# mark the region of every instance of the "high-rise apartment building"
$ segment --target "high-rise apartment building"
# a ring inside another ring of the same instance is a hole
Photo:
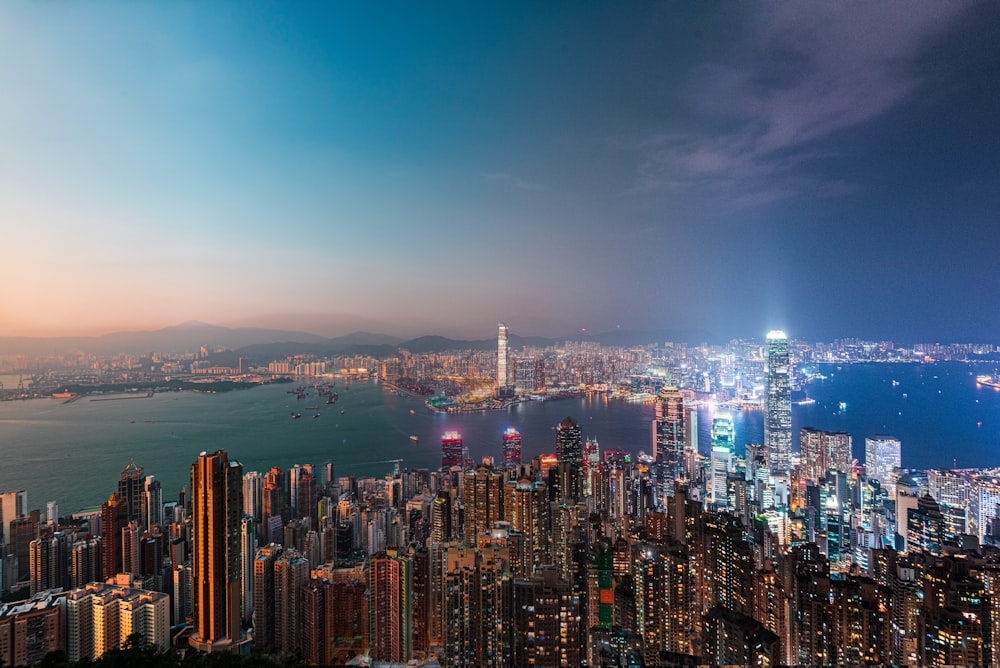
[[[163,593],[103,583],[91,583],[85,587],[72,590],[66,596],[67,639],[66,650],[70,660],[95,659],[112,650],[118,649],[130,635],[138,634],[144,643],[154,647],[161,652],[166,651],[170,643],[170,597]]]
[[[461,434],[456,431],[448,431],[443,434],[441,447],[442,457],[442,468],[449,468],[452,466],[461,466],[463,462],[463,442]]]
[[[772,476],[788,480],[791,466],[791,370],[787,335],[779,330],[773,330],[766,335],[766,351],[767,357],[765,373],[765,427],[764,431],[768,462]]]
[[[65,645],[65,615],[61,597],[47,592],[25,601],[0,604],[0,666],[25,666],[37,664],[47,653],[63,649]]]
[[[191,475],[192,505],[192,566],[195,631],[189,643],[199,651],[233,651],[242,640],[240,621],[241,605],[241,586],[240,523],[242,507],[242,465],[230,461],[226,452],[220,450],[210,454],[203,452],[192,466]]]
[[[162,490],[161,482],[153,476],[146,476],[144,483],[144,503],[146,515],[143,525],[147,530],[151,530],[155,526],[165,529],[163,509]]]
[[[817,483],[826,476],[828,471],[832,469],[845,473],[850,471],[851,463],[852,440],[850,434],[843,432],[829,432],[807,427],[800,430],[800,450],[801,456],[800,477]]]
[[[481,465],[473,471],[467,471],[463,479],[464,533],[465,542],[470,545],[477,545],[477,536],[490,530],[495,522],[503,520],[505,516],[504,509],[504,480],[502,475],[486,465]]]
[[[69,546],[68,537],[63,532],[55,532],[31,541],[30,546],[30,591],[31,595],[50,589],[63,589],[68,588],[69,564]]]
[[[70,579],[72,588],[78,588],[90,583],[101,580],[101,538],[92,538],[88,540],[80,540],[75,542],[71,549]]]
[[[412,649],[412,596],[413,584],[412,561],[393,551],[372,557],[369,568],[369,633],[372,660],[399,663],[409,660]]]

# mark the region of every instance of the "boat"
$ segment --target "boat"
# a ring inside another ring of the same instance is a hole
[[[991,387],[995,389],[1000,389],[1000,379],[994,377],[989,375],[981,375],[976,377],[976,381],[977,385],[983,385],[981,386]]]
[[[341,415],[344,415],[346,411],[346,409],[342,409],[341,411]]]
[[[411,415],[415,414],[415,410],[412,409],[409,411]]]
[[[290,417],[292,418],[290,419],[298,419],[301,417],[301,413],[292,412]]]
[[[315,419],[320,417],[320,413],[317,413],[312,416],[312,419]]]
[[[419,440],[417,436],[415,435],[410,435],[409,438],[412,442],[416,443]]]
[[[306,410],[316,410],[320,407],[318,405],[314,405],[312,406],[308,406],[307,405]]]

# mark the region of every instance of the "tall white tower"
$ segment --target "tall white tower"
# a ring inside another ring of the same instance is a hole
[[[497,370],[496,374],[497,396],[503,396],[507,394],[507,389],[510,385],[509,376],[508,327],[504,323],[499,323],[498,326]]]
[[[791,466],[791,435],[792,431],[791,410],[791,380],[788,339],[784,331],[774,330],[767,334],[766,392],[764,436],[768,462],[772,476],[788,479]]]

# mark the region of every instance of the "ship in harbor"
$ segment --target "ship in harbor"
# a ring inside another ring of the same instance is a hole
[[[983,375],[976,376],[976,382],[977,386],[982,386],[991,387],[1000,391],[1000,380],[997,376]]]

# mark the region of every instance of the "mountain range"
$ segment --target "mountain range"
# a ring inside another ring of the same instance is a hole
[[[403,348],[417,354],[450,350],[488,350],[497,347],[497,338],[463,340],[431,335],[405,340],[385,334],[359,331],[343,336],[329,338],[306,332],[248,327],[225,327],[193,321],[156,330],[118,332],[95,336],[65,337],[0,337],[0,354],[38,356],[79,351],[85,353],[105,355],[119,353],[141,354],[154,352],[167,353],[196,352],[204,346],[210,349],[221,348],[254,361],[273,360],[296,354],[366,354],[376,356],[389,356]],[[513,350],[524,346],[545,347],[567,341],[594,341],[606,345],[630,346],[667,341],[705,341],[705,333],[670,330],[646,331],[632,330],[617,330],[599,334],[580,334],[557,338],[511,335],[508,340]]]

